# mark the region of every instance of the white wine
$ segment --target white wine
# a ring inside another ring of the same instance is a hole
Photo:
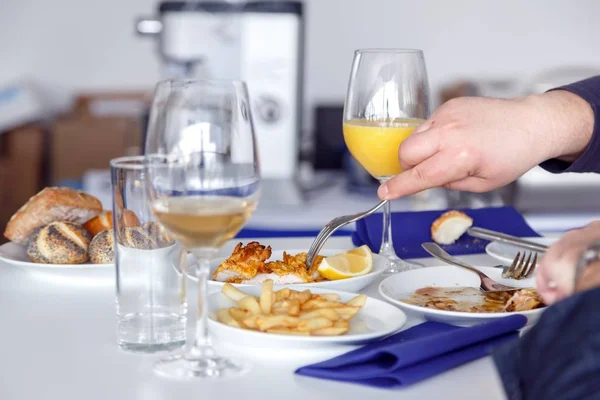
[[[222,196],[175,196],[156,200],[153,204],[153,211],[159,221],[182,245],[188,249],[210,248],[215,249],[222,247],[225,242],[233,238],[242,228],[253,212],[256,206],[256,202],[245,198]]]

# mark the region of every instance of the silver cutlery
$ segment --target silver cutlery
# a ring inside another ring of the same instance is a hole
[[[480,279],[480,290],[486,293],[506,292],[521,290],[522,288],[511,287],[503,285],[495,281],[482,272],[458,259],[451,256],[435,243],[425,243],[421,245],[426,251],[434,257],[449,264],[464,268],[477,274]]]
[[[310,270],[317,255],[329,237],[340,228],[350,223],[354,222],[371,215],[387,203],[387,200],[380,202],[374,207],[364,212],[356,214],[337,217],[327,223],[314,240],[309,249],[306,261],[306,266],[308,270]]]
[[[530,278],[533,274],[537,265],[537,253],[531,253],[523,252],[523,255],[519,252],[514,259],[510,267],[503,267],[502,277],[508,279],[520,280]],[[531,259],[533,254],[533,260]]]
[[[543,252],[547,251],[548,247],[544,245],[499,232],[494,231],[482,228],[472,227],[467,230],[467,233],[471,236],[478,238],[510,244],[519,247],[538,252]]]

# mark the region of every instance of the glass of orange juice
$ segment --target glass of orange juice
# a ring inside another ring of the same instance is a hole
[[[403,141],[426,119],[429,113],[429,87],[423,52],[419,50],[407,49],[363,49],[355,52],[344,110],[343,130],[345,142],[351,154],[373,177],[383,182],[402,172],[398,157],[398,150]],[[390,203],[384,205],[382,242],[379,254],[387,258],[389,262],[387,273],[395,273],[417,267],[400,259],[394,249],[392,238]]]

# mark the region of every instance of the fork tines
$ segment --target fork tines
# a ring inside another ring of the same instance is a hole
[[[519,251],[513,261],[512,265],[502,274],[503,278],[513,279],[517,280],[524,279],[531,277],[537,265],[537,252],[534,256],[530,251],[529,253],[525,252],[523,253],[522,258]],[[532,261],[532,254],[534,259]]]

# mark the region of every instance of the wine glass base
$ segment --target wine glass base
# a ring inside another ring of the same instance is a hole
[[[418,263],[412,262],[408,262],[401,259],[396,256],[384,256],[387,260],[387,266],[382,275],[389,275],[401,272],[417,269],[424,267],[424,265]]]
[[[245,374],[249,371],[249,364],[239,360],[225,357],[214,356],[208,357],[192,357],[188,355],[175,355],[157,362],[154,367],[154,372],[158,375],[167,378],[180,380],[203,379],[220,379],[235,378]]]

